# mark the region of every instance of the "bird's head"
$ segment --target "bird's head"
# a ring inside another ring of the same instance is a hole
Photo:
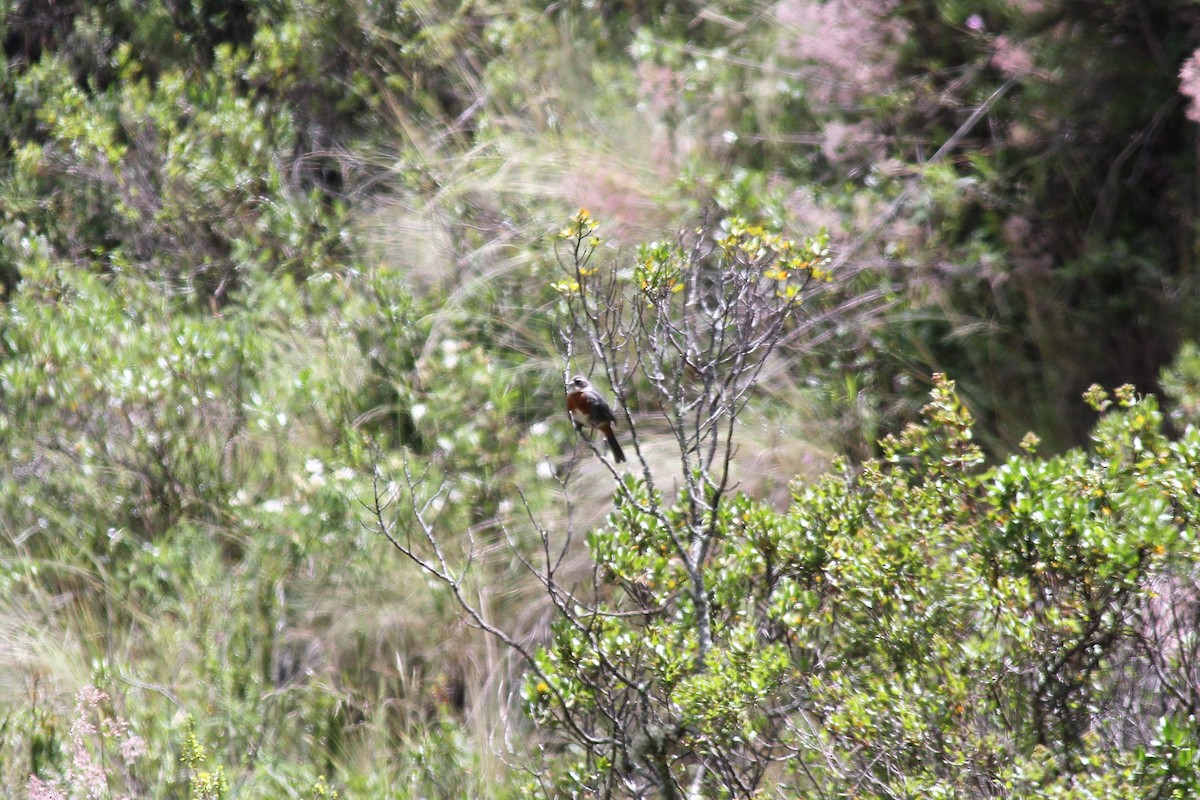
[[[588,380],[581,375],[576,375],[569,380],[566,384],[566,389],[569,391],[585,391],[590,388],[590,384]]]

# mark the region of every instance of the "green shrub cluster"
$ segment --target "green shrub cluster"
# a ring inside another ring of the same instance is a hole
[[[1046,459],[1029,452],[988,465],[972,435],[972,420],[949,382],[940,378],[923,420],[882,443],[883,455],[854,469],[843,463],[818,482],[796,484],[790,506],[779,512],[743,495],[720,506],[712,525],[720,532],[702,574],[712,611],[713,647],[701,654],[691,572],[673,554],[693,501],[683,495],[670,508],[666,527],[640,509],[654,505],[637,481],[628,481],[607,524],[589,534],[588,547],[609,591],[591,614],[565,614],[523,690],[533,718],[574,744],[536,786],[552,798],[584,788],[601,795],[648,782],[665,797],[703,786],[704,796],[1013,797],[1187,797],[1198,789],[1194,709],[1200,693],[1194,672],[1197,544],[1200,436],[1191,426],[1178,440],[1167,439],[1157,402],[1123,387],[1113,400],[1097,387],[1089,400],[1104,411],[1090,448]]]

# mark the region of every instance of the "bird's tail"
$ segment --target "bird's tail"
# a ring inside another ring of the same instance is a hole
[[[610,426],[604,433],[607,442],[615,462],[622,463],[627,460],[620,445]]]

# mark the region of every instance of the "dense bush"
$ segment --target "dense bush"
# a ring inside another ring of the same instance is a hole
[[[571,773],[598,785],[657,760],[685,787],[694,780],[740,797],[774,786],[829,796],[851,791],[865,797],[1184,796],[1195,786],[1193,709],[1198,696],[1188,610],[1195,601],[1198,436],[1192,428],[1177,443],[1164,440],[1155,401],[1120,390],[1120,408],[1101,419],[1092,449],[1046,460],[1027,453],[987,468],[971,435],[970,418],[947,382],[941,382],[922,424],[883,444],[883,458],[796,489],[791,506],[780,514],[743,496],[724,505],[716,524],[721,532],[704,575],[714,611],[714,647],[696,664],[694,609],[684,588],[690,576],[672,553],[671,532],[649,523],[636,508],[650,502],[635,489],[588,543],[614,594],[576,625],[563,624],[538,661],[548,680],[531,676],[526,696],[541,719],[589,720],[595,738],[614,737],[614,758],[595,746]],[[627,729],[611,729],[614,710],[626,706],[638,709]]]

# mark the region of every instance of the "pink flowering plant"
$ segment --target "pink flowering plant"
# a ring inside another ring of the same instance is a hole
[[[1200,50],[1190,56],[1184,63],[1180,71],[1180,92],[1188,101],[1186,112],[1187,119],[1193,122],[1200,122]]]
[[[128,721],[115,710],[109,694],[93,685],[86,685],[78,691],[70,725],[65,767],[59,776],[30,774],[26,786],[28,800],[73,800],[80,798],[103,800],[135,796],[140,786],[133,773],[133,767],[147,751],[146,741],[133,731]]]

